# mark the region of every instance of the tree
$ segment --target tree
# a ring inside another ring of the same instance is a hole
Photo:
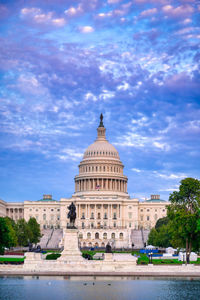
[[[171,237],[169,223],[169,219],[166,217],[162,218],[160,218],[157,222],[155,228],[153,228],[150,232],[148,239],[148,244],[151,244],[155,246],[162,247],[167,248],[165,247],[171,246],[171,242],[170,241]]]
[[[1,217],[0,218],[0,254],[3,255],[4,253],[4,248],[7,247],[8,247],[9,239],[9,230],[5,220],[5,218]]]
[[[158,234],[157,230],[154,228],[152,228],[149,234],[148,239],[148,244],[151,245],[156,245],[157,246],[158,237],[157,239]]]
[[[163,225],[167,225],[169,222],[169,218],[168,217],[165,217],[158,219],[156,223],[155,228],[157,230]]]
[[[21,246],[27,246],[30,240],[31,236],[31,232],[29,227],[27,223],[24,219],[19,219],[16,224],[16,232],[18,240],[18,245]]]
[[[200,245],[200,229],[198,225],[200,214],[200,181],[196,179],[192,178],[186,178],[181,181],[179,191],[175,191],[170,195],[169,199],[171,203],[168,207],[167,215],[170,221],[170,230],[172,238],[171,241],[174,246],[184,247],[185,245],[187,262],[189,262],[189,257],[192,250],[198,250]]]
[[[33,218],[30,218],[28,222],[28,226],[30,231],[30,242],[35,244],[39,242],[41,235],[40,230],[40,226],[37,222],[36,219],[32,217]]]
[[[16,245],[17,243],[17,238],[15,232],[15,230],[13,229],[11,220],[7,217],[3,218],[4,217],[0,217],[0,254],[4,254],[4,248],[7,247],[9,248]]]
[[[11,247],[13,247],[17,245],[17,238],[15,224],[14,220],[10,219],[9,217],[5,217],[5,221],[9,231],[9,241],[8,245],[9,249]]]

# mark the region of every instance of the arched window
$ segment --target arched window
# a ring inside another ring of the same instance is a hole
[[[95,234],[95,239],[99,239],[99,233],[97,231]]]
[[[107,219],[107,213],[105,211],[104,215],[104,219]]]
[[[103,233],[103,239],[107,239],[107,233]]]
[[[112,233],[111,236],[112,239],[115,239],[115,233]]]
[[[123,237],[123,233],[120,233],[119,237],[122,241]]]
[[[102,249],[103,248],[105,247],[105,243],[103,242],[101,245]]]
[[[102,214],[98,213],[98,219],[101,219],[101,215]]]
[[[91,233],[89,231],[87,234],[87,239],[91,239]]]
[[[91,219],[94,219],[94,212],[91,212]]]

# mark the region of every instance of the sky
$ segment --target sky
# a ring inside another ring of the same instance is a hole
[[[41,199],[43,194],[52,194],[54,199],[71,196],[74,192],[74,176],[78,174],[78,165],[86,148],[96,139],[96,129],[99,123],[99,115],[103,112],[107,138],[117,149],[124,166],[124,174],[128,176],[128,191],[131,197],[137,197],[141,200],[149,198],[151,194],[160,194],[162,199],[168,200],[169,194],[177,189],[182,179],[186,177],[200,178],[200,16],[200,1],[194,0],[83,0],[79,1],[67,0],[28,0],[0,0],[0,199],[10,202]]]

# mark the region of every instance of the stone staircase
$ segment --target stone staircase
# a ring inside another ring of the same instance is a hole
[[[61,229],[54,229],[50,238],[47,245],[47,248],[56,249],[54,248],[59,248],[59,244],[63,236],[63,230]]]
[[[42,249],[46,249],[47,247],[47,245],[51,237],[53,230],[54,229],[43,229],[41,233],[42,235],[42,236],[39,243],[37,244],[40,245]]]
[[[148,230],[138,229],[140,230],[132,230],[131,233],[131,243],[134,243],[134,248],[140,249],[138,248],[144,248],[144,244],[147,243],[148,236],[150,231]]]

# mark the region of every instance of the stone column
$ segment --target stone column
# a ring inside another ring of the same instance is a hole
[[[96,205],[95,203],[95,208],[94,215],[95,227],[96,225],[96,218],[97,220],[96,211]]]
[[[91,190],[91,179],[89,179],[89,190]]]

